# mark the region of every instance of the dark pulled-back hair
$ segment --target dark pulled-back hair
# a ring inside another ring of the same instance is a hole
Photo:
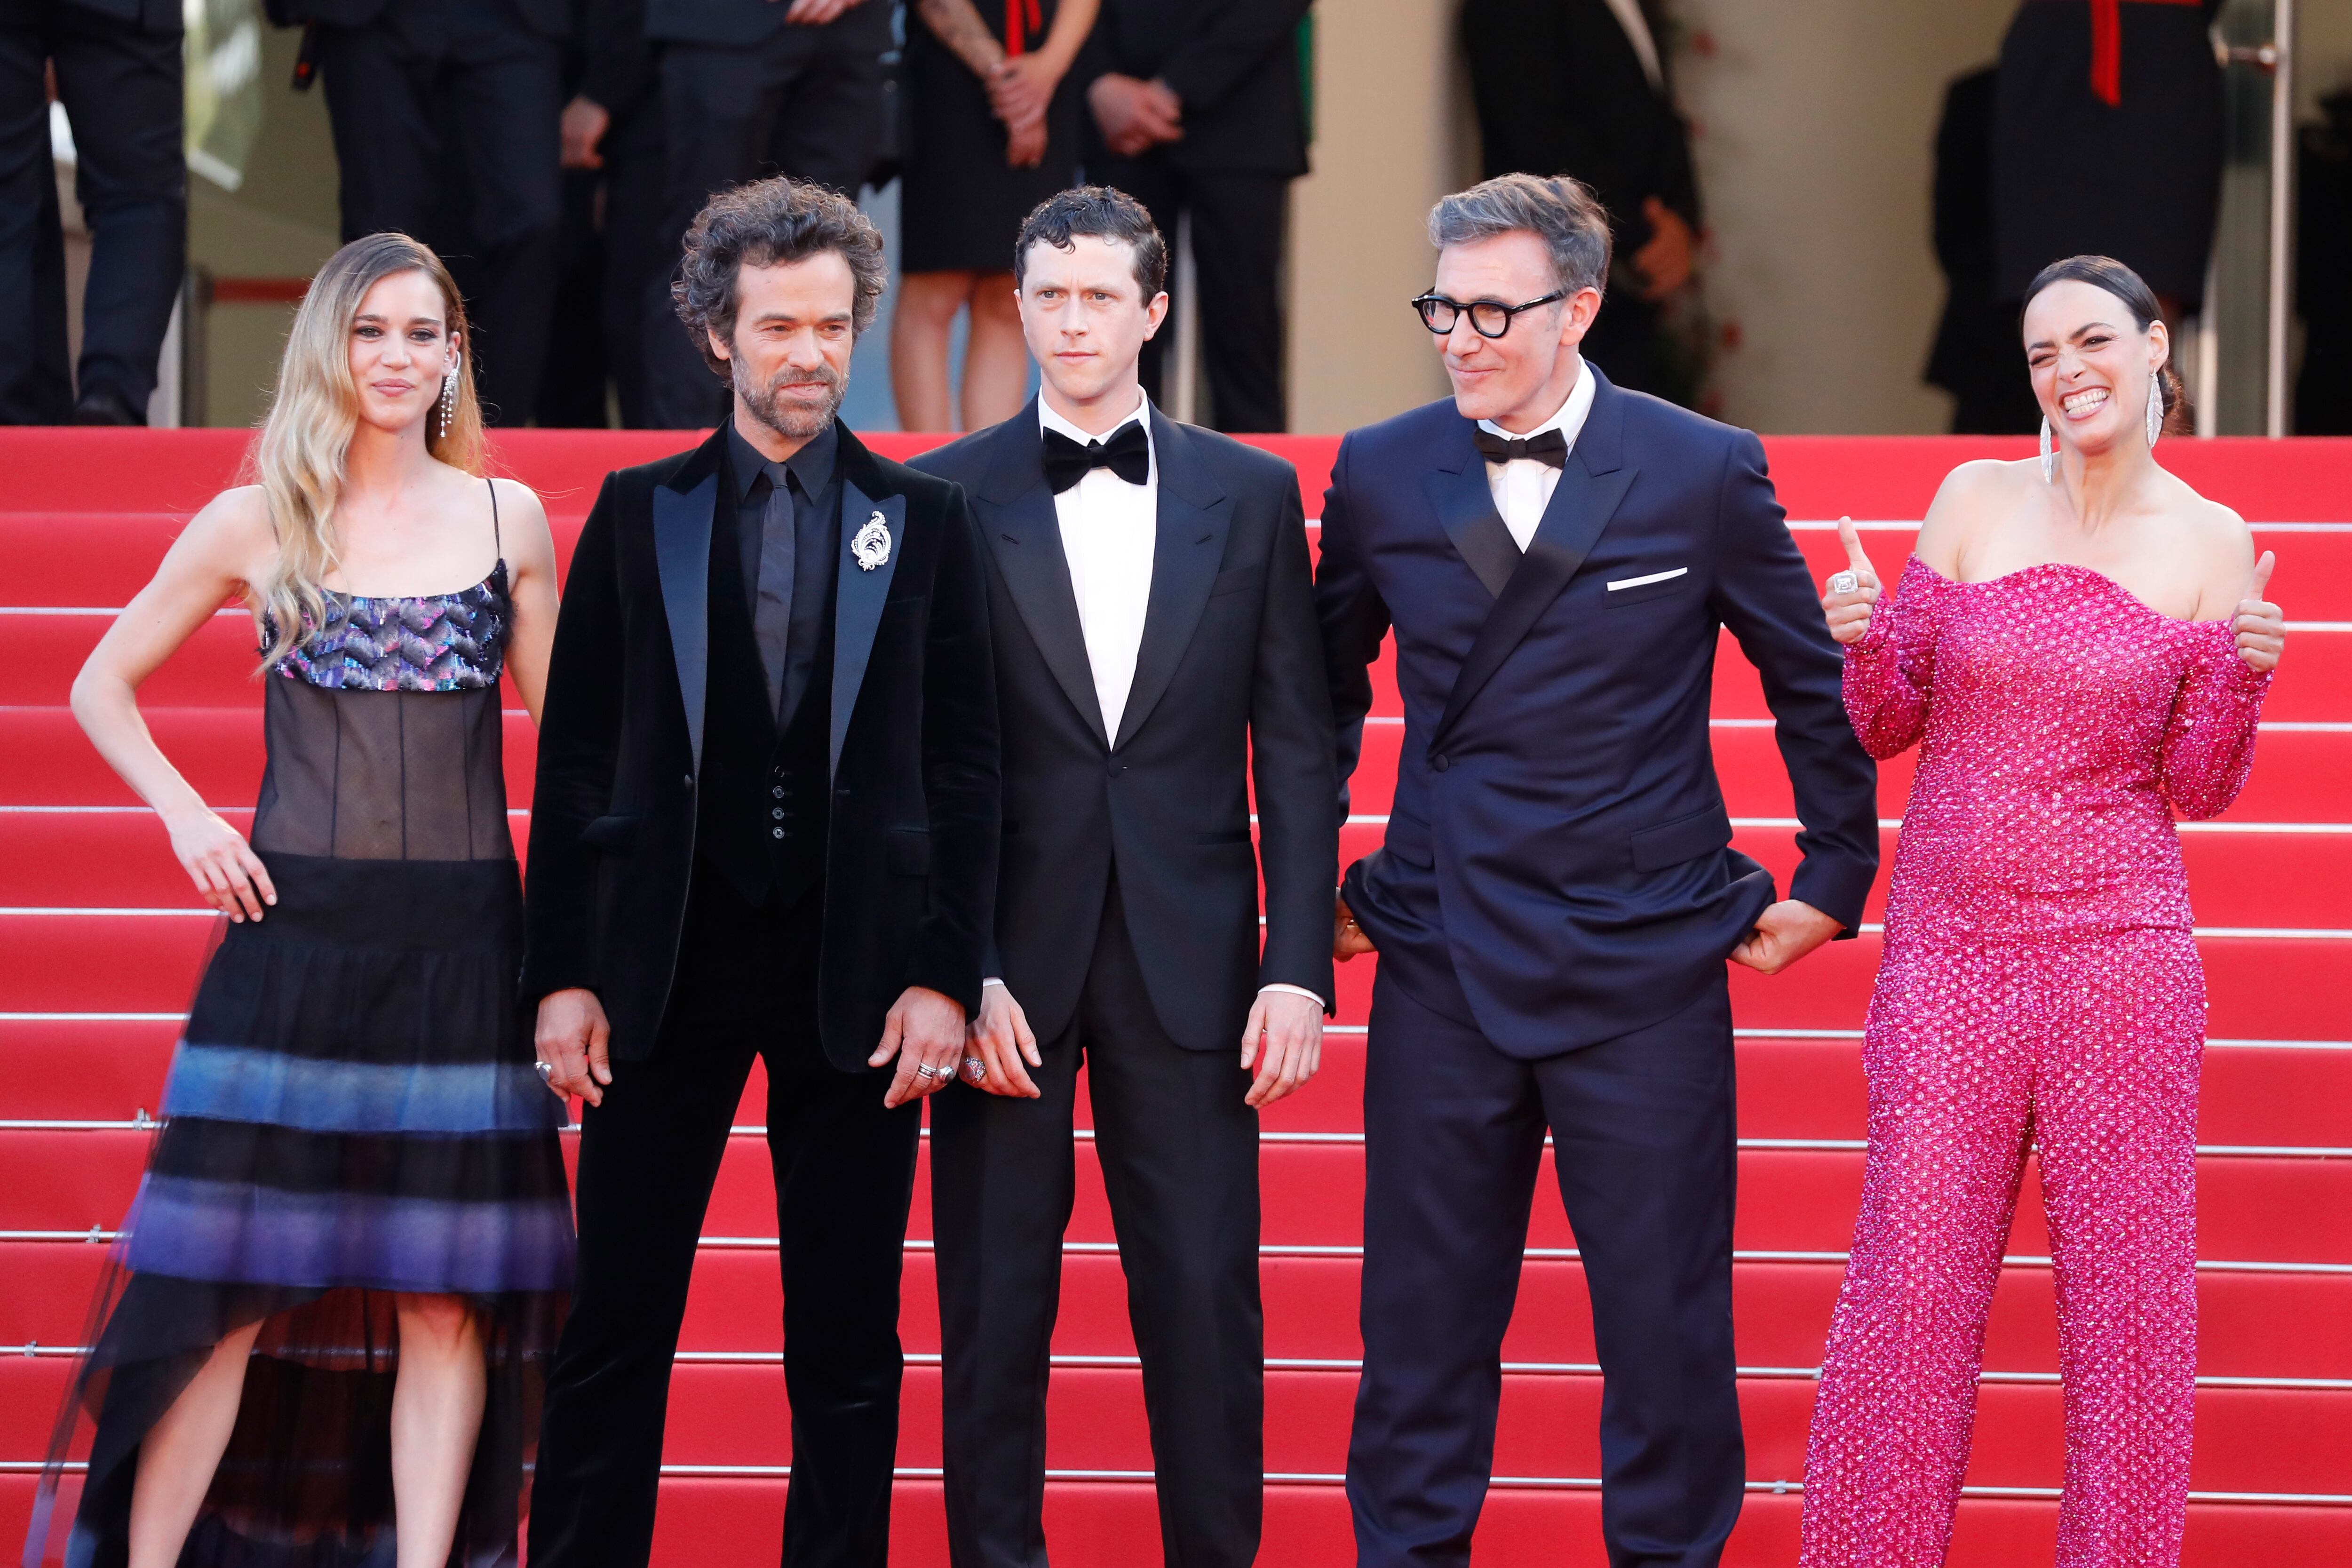
[[[1571,293],[1589,288],[1604,291],[1613,249],[1609,219],[1592,187],[1570,175],[1542,176],[1517,172],[1491,178],[1469,189],[1444,196],[1432,208],[1427,223],[1429,240],[1436,247],[1475,243],[1514,232],[1530,233],[1543,244],[1559,288]]]
[[[2135,270],[2117,259],[2098,255],[2080,255],[2055,261],[2040,269],[2028,286],[2020,316],[2039,294],[2059,282],[2081,281],[2108,293],[2126,306],[2138,330],[2144,332],[2162,315],[2155,294]],[[2165,424],[2168,429],[2185,408],[2185,386],[2174,367],[2173,357],[2169,354],[2157,375],[2162,395]]]
[[[727,364],[709,349],[710,335],[731,343],[738,310],[737,276],[743,266],[763,267],[797,262],[830,250],[843,257],[854,275],[852,329],[861,334],[871,323],[887,280],[883,242],[878,231],[849,198],[815,183],[776,177],[735,186],[712,197],[686,232],[681,268],[670,289],[677,313],[715,374],[728,375]]]
[[[1129,245],[1133,255],[1133,273],[1146,304],[1164,289],[1168,262],[1167,244],[1143,205],[1121,190],[1103,185],[1085,185],[1062,190],[1035,207],[1022,224],[1016,241],[1013,264],[1017,288],[1025,282],[1025,261],[1032,247],[1042,242],[1063,251],[1074,251],[1076,237],[1084,236]]]

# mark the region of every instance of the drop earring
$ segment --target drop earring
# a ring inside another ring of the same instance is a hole
[[[2054,482],[2058,454],[2053,445],[2051,426],[2045,414],[2042,421],[2040,434],[2040,459],[2042,478],[2046,483]]]
[[[446,370],[442,381],[442,389],[438,403],[439,437],[446,439],[457,402],[459,372],[457,361],[453,360]]]
[[[2151,449],[2157,445],[2161,434],[2164,416],[2163,389],[2160,372],[2152,370],[2146,408],[2146,432],[2148,445]]]

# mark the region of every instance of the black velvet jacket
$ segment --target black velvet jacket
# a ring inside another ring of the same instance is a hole
[[[845,1071],[861,1068],[896,998],[910,984],[936,990],[976,1011],[989,915],[994,898],[1000,826],[998,722],[981,547],[961,489],[872,455],[843,426],[838,431],[843,514],[830,691],[833,795],[826,858],[820,1018],[827,1057]],[[523,994],[530,999],[575,985],[596,991],[611,1022],[615,1059],[641,1059],[651,1052],[667,1003],[696,848],[696,800],[709,687],[709,584],[716,509],[735,505],[723,430],[694,451],[608,475],[572,560],[550,668],[530,839]]]

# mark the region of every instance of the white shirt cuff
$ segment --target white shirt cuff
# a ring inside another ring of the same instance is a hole
[[[993,986],[1003,989],[1005,984],[1000,977],[983,977],[982,984],[983,988]]]
[[[1327,999],[1307,988],[1282,983],[1265,984],[1260,989],[1261,995],[1270,993],[1283,993],[1298,995],[1312,1001],[1320,1008],[1328,1006]]]

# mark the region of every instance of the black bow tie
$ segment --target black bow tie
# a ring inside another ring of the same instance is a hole
[[[1082,444],[1051,428],[1043,433],[1043,471],[1056,495],[1076,485],[1093,469],[1104,467],[1127,483],[1140,486],[1148,482],[1150,471],[1150,452],[1148,436],[1140,421],[1130,421],[1113,433],[1108,441],[1097,440]]]
[[[1556,468],[1564,468],[1568,449],[1566,439],[1559,427],[1549,428],[1525,439],[1511,438],[1488,431],[1482,426],[1474,430],[1474,443],[1485,461],[1502,463],[1517,460],[1536,460]]]

